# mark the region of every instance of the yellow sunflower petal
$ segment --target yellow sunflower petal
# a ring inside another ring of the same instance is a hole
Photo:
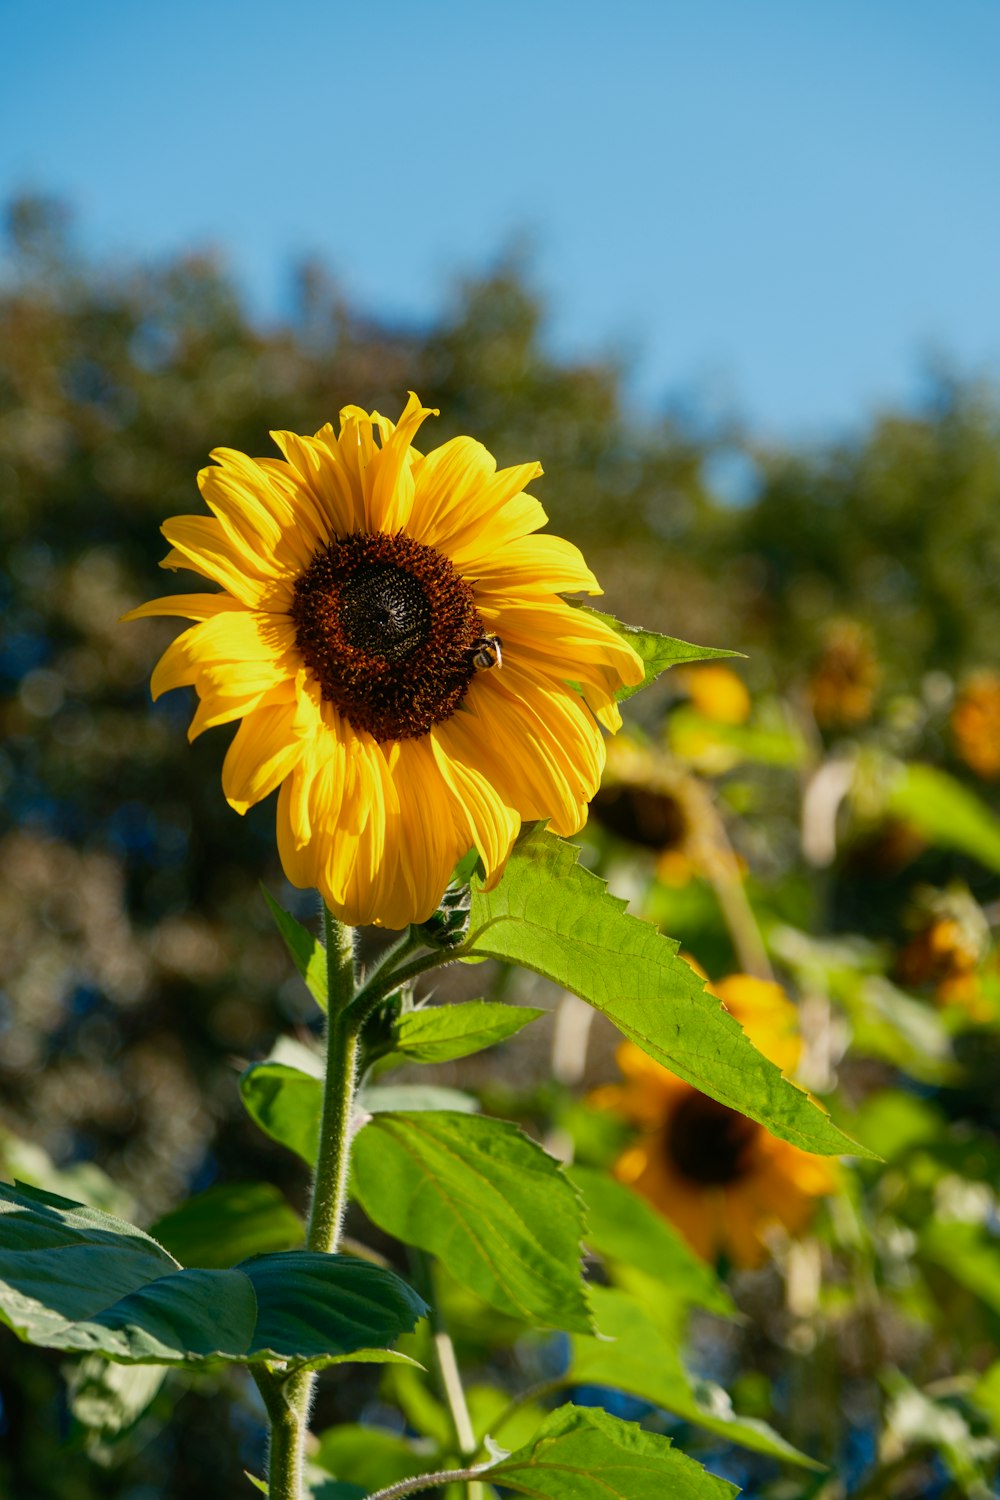
[[[364,528],[363,493],[350,469],[343,461],[339,444],[331,426],[327,425],[311,438],[284,431],[272,431],[271,436],[284,455],[289,466],[327,519],[329,535],[345,535]]]
[[[198,480],[202,495],[232,540],[256,557],[266,556],[277,571],[297,578],[329,538],[331,524],[313,495],[303,485],[290,486],[277,472],[233,450],[219,448],[211,454],[217,465],[200,470]]]
[[[524,487],[541,473],[540,464],[530,463],[496,472],[495,460],[482,445],[469,438],[456,438],[432,451],[414,465],[413,473],[415,489],[411,517],[412,534],[445,553],[465,576],[475,576],[479,566],[487,566],[497,548],[520,540],[545,524],[547,517],[539,502],[524,492]]]
[[[479,567],[475,580],[477,596],[482,598],[487,591],[493,591],[503,597],[514,595],[546,595],[583,592],[594,595],[604,593],[577,547],[560,537],[544,534],[531,536],[496,549]]]
[[[287,681],[294,647],[294,632],[286,617],[242,610],[222,612],[187,629],[168,648],[152,673],[151,688],[154,699],[172,687],[194,684],[202,693],[217,692],[232,696],[267,691]]]
[[[178,594],[155,599],[134,608],[121,617],[123,622],[158,616],[174,616],[199,621],[206,620],[220,613],[246,610],[246,604],[226,593],[212,594]]]
[[[411,440],[427,416],[439,414],[435,410],[423,408],[415,395],[411,392],[405,409],[395,427],[387,423],[382,446],[372,454],[366,473],[366,513],[368,530],[395,533],[408,525],[415,493],[412,466]]]
[[[275,790],[291,772],[301,757],[303,745],[294,733],[295,703],[257,708],[245,715],[225,757],[222,773],[223,792],[232,807],[241,814]]]
[[[226,533],[220,521],[214,517],[182,516],[170,519],[160,528],[173,548],[160,566],[171,568],[187,568],[200,573],[218,583],[247,607],[287,607],[291,597],[287,573],[274,566],[264,556],[257,556]]]
[[[490,884],[502,873],[521,824],[520,815],[505,803],[493,784],[478,766],[478,751],[462,733],[460,714],[438,726],[430,737],[436,764],[452,798],[451,811],[465,846],[459,853],[460,859],[472,846],[479,852]]]

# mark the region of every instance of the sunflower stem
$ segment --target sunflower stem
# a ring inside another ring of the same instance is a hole
[[[364,1020],[384,998],[409,981],[437,967],[452,963],[463,956],[467,950],[450,949],[432,951],[399,967],[387,970],[379,969],[360,987],[351,1006],[352,1013],[357,1013],[360,1022]],[[397,956],[404,956],[405,950]]]
[[[338,1249],[346,1204],[353,1103],[357,1083],[360,1019],[351,1009],[356,983],[354,930],[338,921],[324,905],[324,925],[328,989],[328,1011],[326,1029],[326,1068],[317,1154],[306,1243],[310,1252],[333,1253]],[[314,1371],[298,1370],[288,1375],[278,1390],[261,1386],[271,1423],[268,1481],[270,1500],[302,1500],[306,1435],[316,1377]]]

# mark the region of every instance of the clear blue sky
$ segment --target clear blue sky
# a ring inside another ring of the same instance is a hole
[[[574,354],[625,348],[635,356],[634,392],[649,407],[686,388],[732,403],[762,430],[788,436],[834,432],[859,420],[872,405],[909,396],[924,354],[940,350],[964,369],[1000,369],[1000,0],[436,0],[350,4],[315,0],[0,0],[0,198],[28,186],[63,195],[74,204],[87,248],[156,257],[196,243],[222,247],[261,314],[280,312],[293,259],[318,251],[359,306],[379,316],[430,317],[446,303],[454,274],[483,267],[517,233],[535,242],[535,277],[550,299],[553,347]]]

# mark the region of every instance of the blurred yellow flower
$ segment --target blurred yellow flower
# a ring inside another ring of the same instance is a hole
[[[766,1129],[683,1082],[629,1041],[618,1049],[617,1058],[625,1081],[595,1091],[592,1103],[613,1110],[642,1132],[618,1159],[614,1172],[672,1222],[697,1253],[710,1262],[724,1254],[737,1266],[753,1267],[767,1258],[766,1232],[778,1224],[793,1235],[807,1227],[818,1198],[836,1187],[835,1169],[827,1159],[809,1154],[771,1135]],[[797,1064],[800,1046],[794,1009],[778,985],[739,973],[712,987],[758,1048],[787,1073]]]
[[[689,846],[692,834],[687,775],[654,749],[639,745],[625,736],[621,736],[609,745],[605,776],[592,808],[595,819],[621,839],[657,853],[657,876],[667,884],[679,886],[691,879],[696,870]]]
[[[841,620],[830,624],[825,633],[820,656],[811,673],[808,685],[809,698],[817,723],[823,728],[852,728],[864,723],[871,715],[875,692],[880,681],[881,673],[867,633],[862,626],[853,621]]]
[[[190,569],[221,586],[221,592],[158,598],[126,616],[173,615],[197,621],[171,644],[153,673],[152,693],[193,684],[200,700],[190,733],[241,720],[222,772],[224,794],[240,814],[279,787],[276,836],[285,874],[297,887],[315,886],[342,920],[400,928],[434,913],[457,861],[475,847],[492,882],[500,877],[522,819],[545,819],[561,835],[578,831],[599,783],[606,753],[599,725],[619,727],[616,691],[643,678],[641,659],[607,625],[562,600],[561,593],[602,592],[578,550],[560,537],[536,534],[547,516],[524,488],[542,472],[536,462],[498,471],[493,457],[474,439],[460,436],[423,455],[411,443],[429,412],[412,394],[398,424],[353,406],[342,411],[339,435],[329,423],[313,437],[273,433],[284,458],[254,458],[219,448],[198,480],[212,517],[176,516],[162,527],[172,547],[163,566]]]
[[[925,887],[917,892],[909,919],[914,935],[900,951],[895,966],[896,978],[911,989],[930,989],[939,1004],[958,1007],[966,1011],[972,1020],[987,1021],[995,1015],[995,1005],[985,992],[982,970],[989,952],[989,927],[982,910],[967,889],[957,884],[944,890]]]
[[[748,720],[751,709],[751,699],[743,680],[731,669],[719,664],[708,664],[683,669],[679,676],[681,685],[689,694],[693,707],[703,716],[721,724],[742,725]]]
[[[982,779],[995,779],[1000,777],[1000,676],[993,672],[984,670],[970,677],[958,695],[951,716],[951,727],[958,753],[968,766]]]

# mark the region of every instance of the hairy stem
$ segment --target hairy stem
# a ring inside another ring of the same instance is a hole
[[[406,1496],[420,1491],[453,1483],[472,1483],[488,1470],[489,1465],[480,1465],[467,1468],[436,1472],[405,1479],[369,1495],[366,1500],[400,1500]]]
[[[326,1031],[326,1066],[317,1158],[314,1171],[307,1241],[309,1251],[332,1254],[338,1247],[345,1212],[349,1166],[352,1109],[357,1080],[360,1021],[349,1013],[356,984],[353,931],[324,910],[328,990],[328,1013]],[[316,1375],[307,1370],[298,1370],[279,1383],[269,1371],[266,1381],[258,1380],[271,1422],[268,1482],[270,1500],[301,1500],[306,1434]]]

